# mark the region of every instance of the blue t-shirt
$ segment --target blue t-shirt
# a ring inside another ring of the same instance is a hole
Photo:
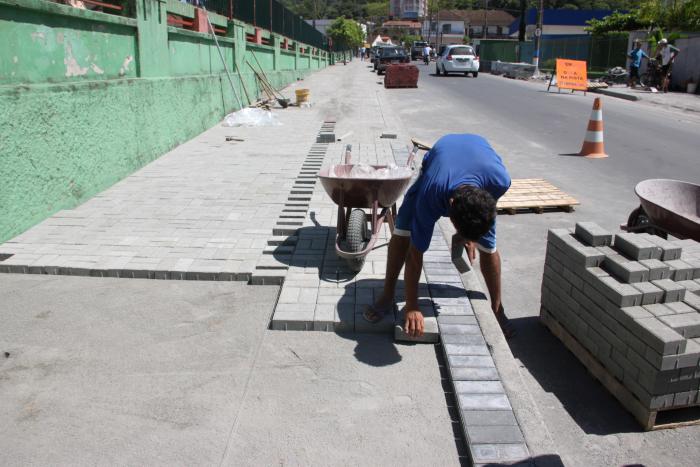
[[[640,48],[636,49],[633,49],[629,54],[629,55],[632,60],[632,61],[631,65],[638,68],[640,67],[642,58],[644,57],[649,58],[645,52]]]
[[[407,193],[406,197],[415,197],[415,208],[411,228],[411,241],[415,248],[424,253],[428,249],[435,223],[443,216],[448,216],[450,199],[455,189],[462,185],[469,185],[486,190],[497,200],[507,191],[511,183],[511,179],[500,157],[483,137],[473,134],[451,134],[440,138],[424,157],[420,176]]]

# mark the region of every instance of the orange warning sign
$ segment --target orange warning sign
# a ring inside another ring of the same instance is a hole
[[[556,73],[557,87],[560,89],[569,89],[586,91],[588,87],[587,84],[587,70],[586,61],[582,61],[563,59],[556,59]]]

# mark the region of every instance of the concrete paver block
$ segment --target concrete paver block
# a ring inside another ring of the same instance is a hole
[[[665,263],[670,269],[670,278],[674,281],[679,282],[693,279],[695,269],[692,265],[685,262],[681,260],[673,260],[669,261],[665,261]]]
[[[527,459],[529,456],[529,451],[524,443],[516,444],[473,444],[469,446],[472,460],[474,464],[489,464],[518,461]]]
[[[663,280],[652,281],[652,284],[664,291],[663,303],[670,302],[675,302],[682,301],[685,295],[686,289],[680,285],[669,279],[661,279]]]
[[[500,426],[517,425],[517,421],[512,411],[507,410],[501,411],[466,410],[461,412],[461,417],[464,424],[468,426],[472,425],[481,426],[486,426],[493,425]]]
[[[465,367],[451,367],[450,372],[453,382],[460,381],[497,381],[501,379],[495,367],[479,367],[475,368]]]
[[[615,234],[614,245],[615,249],[626,255],[632,259],[636,260],[657,259],[661,259],[661,248],[650,242],[644,238],[634,233],[621,233],[616,235]]]
[[[700,337],[700,314],[694,311],[690,313],[668,315],[659,317],[659,320],[686,338],[691,338]]]
[[[520,429],[518,426],[511,425],[497,426],[484,426],[475,425],[467,427],[467,435],[471,443],[480,444],[489,443],[498,444],[519,443],[523,443],[524,439]]]
[[[458,394],[457,396],[458,404],[461,410],[512,410],[508,397],[504,394]]]
[[[621,255],[608,256],[605,257],[602,267],[623,282],[627,283],[644,282],[649,280],[649,270],[639,262],[635,261],[630,261]]]
[[[500,381],[456,381],[453,383],[454,387],[455,393],[460,394],[505,394],[504,388]]]
[[[666,279],[670,277],[670,269],[668,265],[658,259],[648,259],[639,261],[643,266],[649,269],[649,281],[657,280]]]
[[[610,246],[612,243],[613,235],[593,222],[577,222],[575,228],[575,234],[581,241],[590,246],[598,247],[603,246]]]

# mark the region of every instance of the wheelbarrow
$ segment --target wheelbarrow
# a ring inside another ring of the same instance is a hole
[[[345,259],[352,271],[358,272],[362,269],[367,255],[375,247],[382,224],[387,221],[390,230],[393,234],[396,212],[396,201],[404,193],[411,181],[412,175],[401,178],[380,179],[372,178],[347,178],[342,175],[349,174],[354,166],[351,162],[351,145],[346,145],[344,164],[335,166],[335,173],[341,176],[329,176],[329,167],[322,168],[318,175],[326,192],[338,207],[335,249],[338,256]],[[413,149],[408,158],[406,166],[412,169],[413,161],[418,150],[428,148],[415,140]],[[369,228],[365,209],[370,209]],[[386,168],[386,165],[371,165],[376,169]]]
[[[623,230],[630,232],[645,232],[665,238],[669,235],[682,239],[689,238],[700,242],[700,185],[681,181],[665,179],[649,179],[638,183],[635,188],[635,192],[639,198],[641,205],[630,214],[626,225],[621,226]]]

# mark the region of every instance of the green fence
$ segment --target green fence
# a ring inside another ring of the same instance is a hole
[[[604,71],[615,66],[625,66],[628,43],[628,36],[624,34],[607,36],[585,36],[547,37],[543,38],[540,53],[540,67],[553,69],[557,58],[563,58],[575,60],[583,60],[587,62],[589,71]],[[535,53],[534,42],[523,42],[500,40],[481,40],[479,48],[479,55],[482,60],[491,61],[516,62],[516,61],[532,63]]]
[[[200,2],[208,9],[218,13],[230,19],[234,18],[253,25],[285,36],[296,41],[305,43],[317,48],[326,50],[328,46],[328,41],[326,36],[304,21],[302,17],[296,15],[276,0],[208,0]],[[191,0],[187,2],[196,4],[198,0]]]

